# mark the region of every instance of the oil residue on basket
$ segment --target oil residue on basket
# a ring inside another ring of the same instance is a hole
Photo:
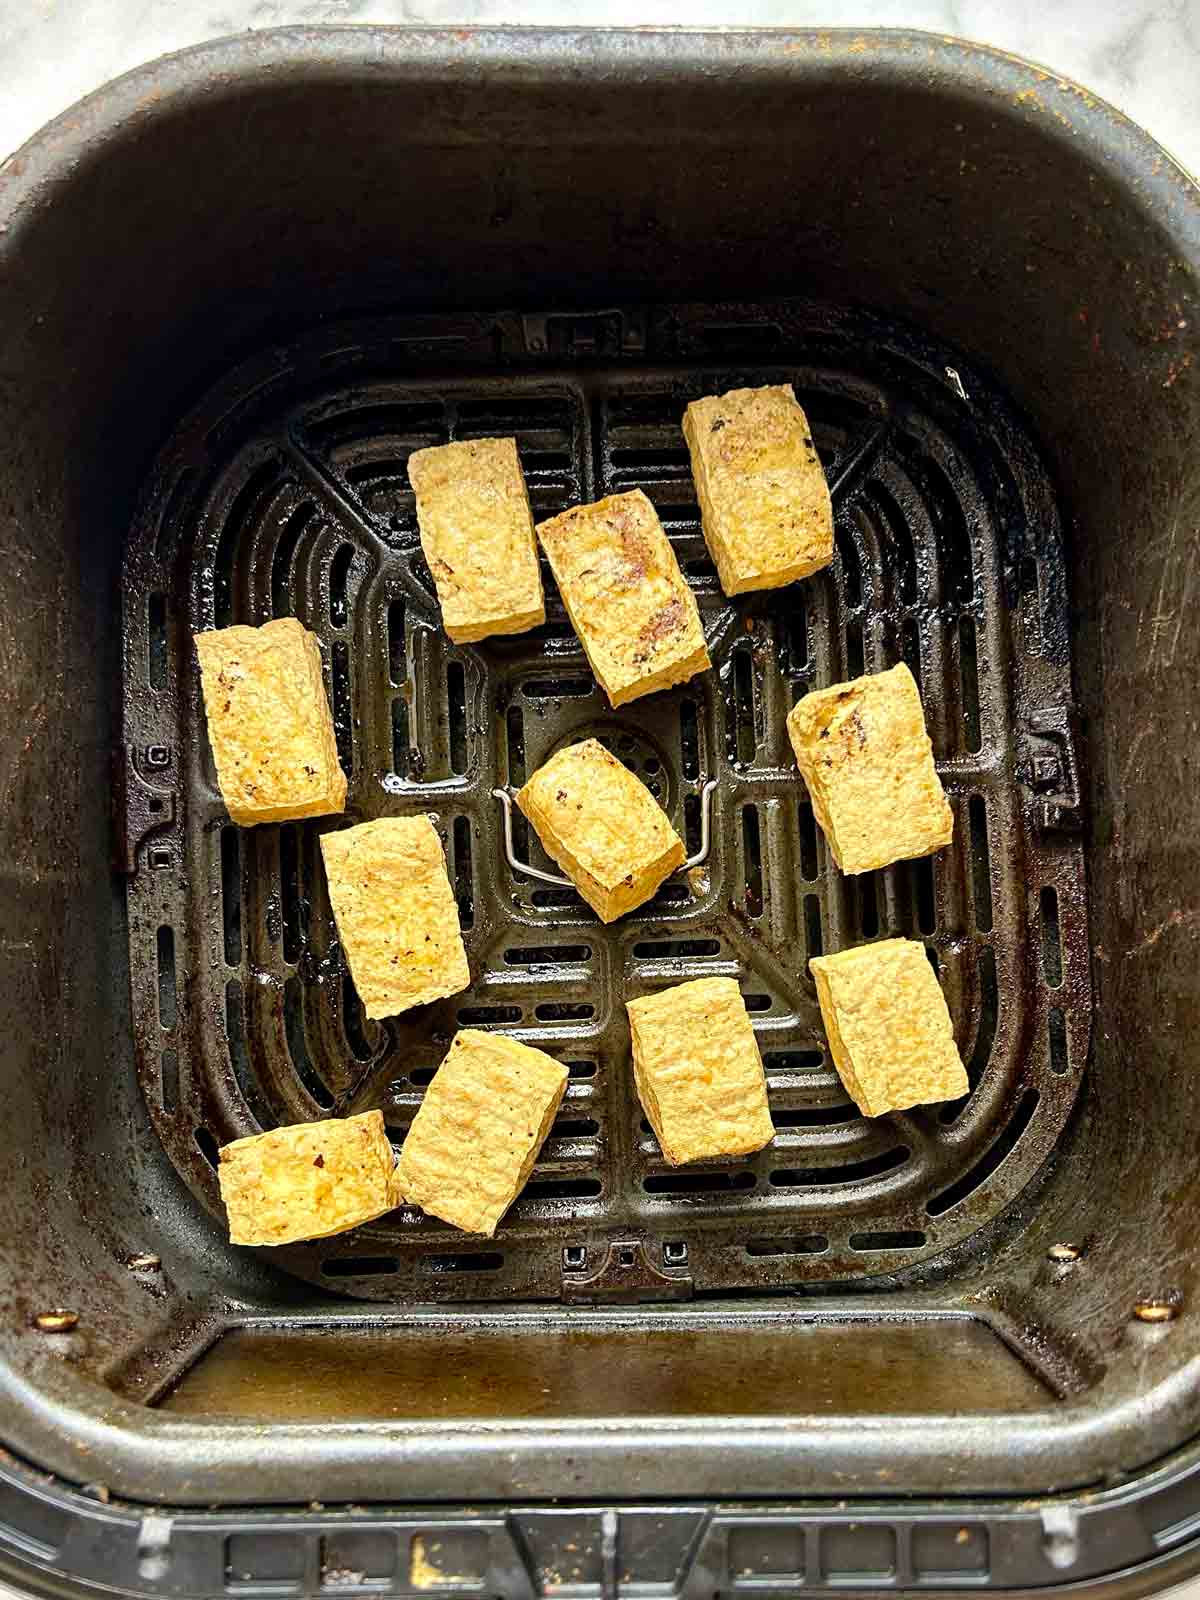
[[[400,1418],[437,1420],[637,1416],[806,1415],[944,1414],[948,1393],[971,1393],[973,1411],[1017,1411],[1044,1408],[1053,1396],[986,1325],[969,1317],[845,1322],[789,1319],[786,1324],[705,1327],[684,1323],[633,1328],[501,1326],[470,1334],[442,1328],[369,1332],[341,1329],[283,1332],[251,1329],[230,1332],[185,1375],[161,1404],[174,1414],[301,1422]]]

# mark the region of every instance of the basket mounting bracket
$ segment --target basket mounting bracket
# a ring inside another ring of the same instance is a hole
[[[1068,704],[1056,704],[1030,710],[1018,749],[1017,777],[1039,797],[1034,816],[1044,832],[1078,833],[1082,828],[1083,814],[1078,758],[1079,718],[1076,708]]]
[[[692,1276],[686,1269],[686,1256],[680,1266],[670,1266],[664,1254],[664,1265],[660,1266],[652,1260],[643,1239],[612,1240],[593,1258],[591,1252],[581,1248],[565,1249],[563,1253],[562,1295],[564,1302],[627,1304],[691,1299],[693,1290]]]

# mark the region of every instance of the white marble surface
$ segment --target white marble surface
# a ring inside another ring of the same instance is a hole
[[[1080,81],[1144,125],[1194,174],[1200,171],[1200,0],[0,0],[0,159],[48,119],[109,78],[166,52],[222,35],[290,23],[454,23],[831,26],[910,26],[966,36],[1030,57]]]

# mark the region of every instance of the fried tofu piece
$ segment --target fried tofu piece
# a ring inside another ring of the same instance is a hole
[[[614,707],[683,682],[711,666],[696,602],[650,500],[639,489],[568,510],[537,526],[537,533],[551,566],[569,616],[598,681]]]
[[[320,836],[332,908],[353,979],[368,1018],[377,1020],[456,993],[469,986],[470,976],[458,914],[440,839],[428,817],[381,819]]]
[[[901,663],[890,670],[808,693],[795,705],[786,720],[790,739],[818,821],[840,869],[849,875],[874,870],[897,861],[931,854],[951,842],[953,816],[935,768],[918,688],[907,665]]]
[[[835,1065],[846,1089],[865,1116],[872,1117],[918,1105],[955,1099],[967,1093],[969,1084],[955,1041],[945,996],[920,941],[895,938],[811,959],[808,965],[815,979],[821,1012]]]
[[[464,1028],[458,1033],[431,1083],[405,1137],[399,1163],[399,1182],[406,1201],[466,1232],[490,1237],[526,1182],[563,1099],[568,1079],[568,1069],[545,1053],[502,1034]]]
[[[533,825],[544,848],[569,877],[603,922],[611,922],[651,898],[665,878],[685,860],[684,844],[648,788],[594,738],[560,751],[536,772],[516,796],[518,806]]]
[[[294,618],[284,618],[257,627],[235,626],[195,634],[208,728],[220,789],[232,822],[245,827],[343,812],[348,784],[339,764],[333,722],[324,685],[318,639]]]
[[[730,977],[697,979],[627,1003],[637,1092],[667,1161],[673,1165],[755,1152],[770,1143],[775,1133],[769,1110],[765,1076],[757,1041],[737,982]]]
[[[455,643],[474,642],[493,635],[520,633],[541,624],[545,618],[543,587],[529,498],[514,437],[459,441],[414,452],[408,459],[408,476],[415,493],[422,548],[436,586],[446,633]]]
[[[834,551],[833,518],[829,491],[808,422],[789,384],[735,390],[689,403],[682,426],[689,449],[706,543],[716,565],[723,590],[729,597],[747,591],[780,587],[817,571],[831,563]]]
[[[234,1141],[220,1149],[218,1178],[233,1244],[273,1246],[339,1234],[383,1215],[403,1202],[393,1149],[387,1136],[382,1112],[375,1110],[358,1115],[284,1127]]]

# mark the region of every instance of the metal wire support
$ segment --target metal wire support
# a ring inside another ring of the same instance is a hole
[[[571,878],[546,872],[520,860],[517,856],[513,836],[513,800],[508,788],[498,787],[492,790],[493,796],[501,802],[503,817],[504,851],[507,862],[514,872],[527,875],[540,882],[559,887],[574,888]],[[682,863],[671,876],[703,865],[710,855],[711,845],[712,797],[718,786],[715,777],[704,780],[701,789],[700,843],[697,852]]]

